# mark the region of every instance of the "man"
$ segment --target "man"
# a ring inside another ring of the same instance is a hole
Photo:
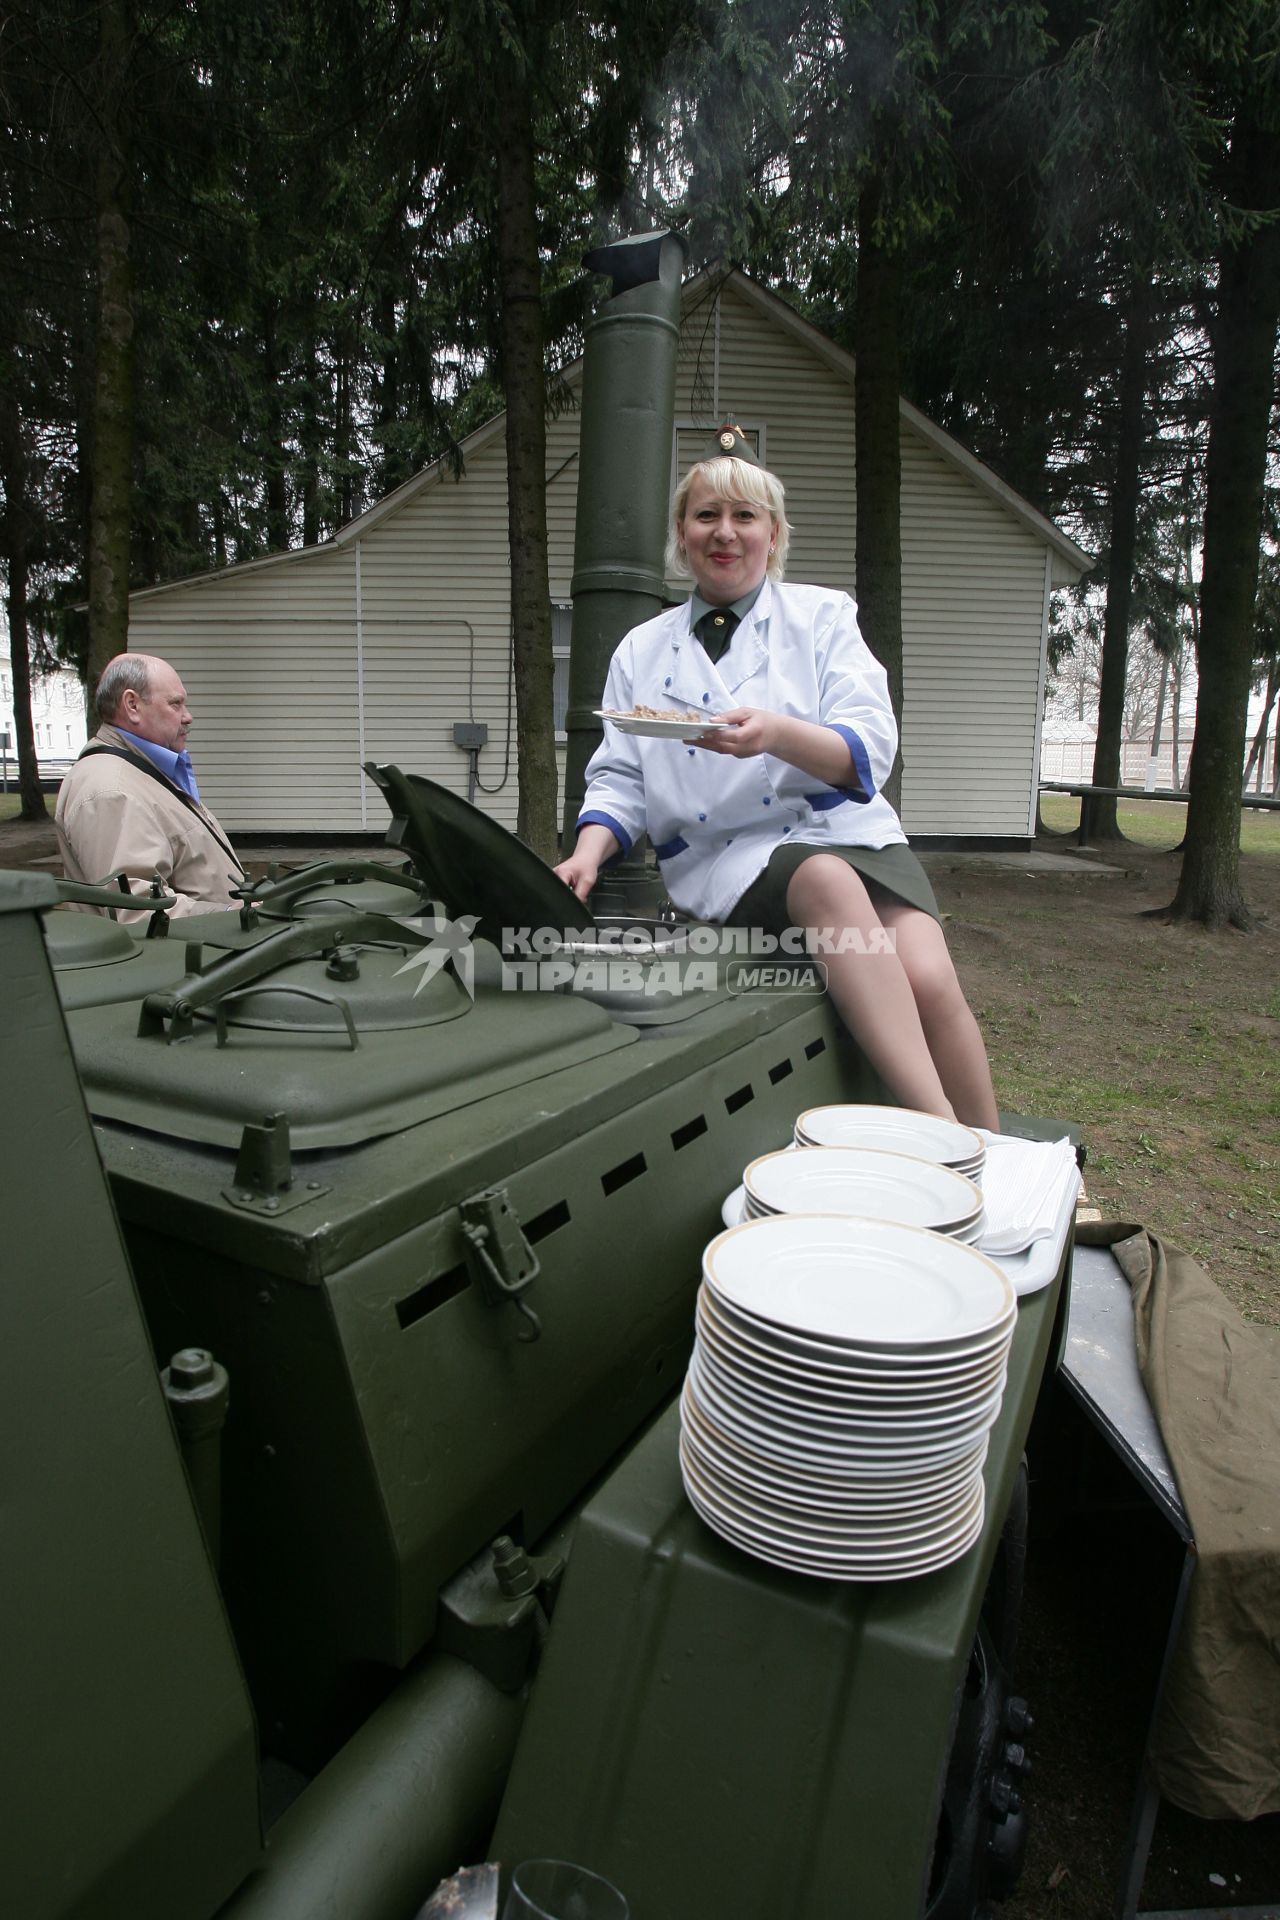
[[[214,816],[201,803],[185,742],[192,720],[182,682],[173,667],[159,657],[127,652],[112,659],[102,674],[94,698],[100,726],[61,786],[56,809],[56,825],[66,878],[93,883],[124,871],[133,894],[146,894],[156,874],[176,900],[170,915],[186,915],[233,906],[230,889],[244,879],[244,870]],[[151,908],[116,910],[121,921],[144,920]]]

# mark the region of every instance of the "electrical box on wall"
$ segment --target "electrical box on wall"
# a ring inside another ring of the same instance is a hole
[[[488,728],[486,723],[453,723],[453,739],[455,746],[466,751],[476,751],[486,746],[488,742]]]

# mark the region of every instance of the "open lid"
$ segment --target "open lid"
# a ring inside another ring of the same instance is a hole
[[[501,946],[503,928],[587,929],[594,924],[592,912],[524,843],[484,813],[447,788],[420,775],[406,774],[395,766],[365,762],[363,771],[382,789],[393,816],[386,843],[402,847],[430,885],[433,895],[451,919],[474,914],[477,934]]]

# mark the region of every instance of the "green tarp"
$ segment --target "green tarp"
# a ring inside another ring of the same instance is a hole
[[[1159,1790],[1172,1802],[1199,1817],[1249,1819],[1280,1810],[1280,1329],[1247,1323],[1195,1261],[1138,1226],[1105,1222],[1078,1227],[1081,1243],[1110,1246],[1132,1290],[1138,1362],[1192,1530],[1197,1558],[1184,1620],[1153,1742],[1152,1761]]]

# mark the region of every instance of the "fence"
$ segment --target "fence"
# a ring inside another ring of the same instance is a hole
[[[1040,778],[1044,781],[1067,782],[1088,782],[1092,780],[1095,742],[1087,739],[1067,741],[1042,740]],[[1166,790],[1178,785],[1185,787],[1192,740],[1189,734],[1179,745],[1179,781],[1174,781],[1172,743],[1166,738],[1162,742],[1156,761],[1155,786]],[[1146,786],[1150,755],[1150,742],[1141,740],[1122,743],[1121,773],[1119,785]],[[1277,745],[1275,739],[1268,739],[1260,791],[1271,794],[1275,788]],[[1259,791],[1258,768],[1255,764],[1249,776],[1249,791]]]

